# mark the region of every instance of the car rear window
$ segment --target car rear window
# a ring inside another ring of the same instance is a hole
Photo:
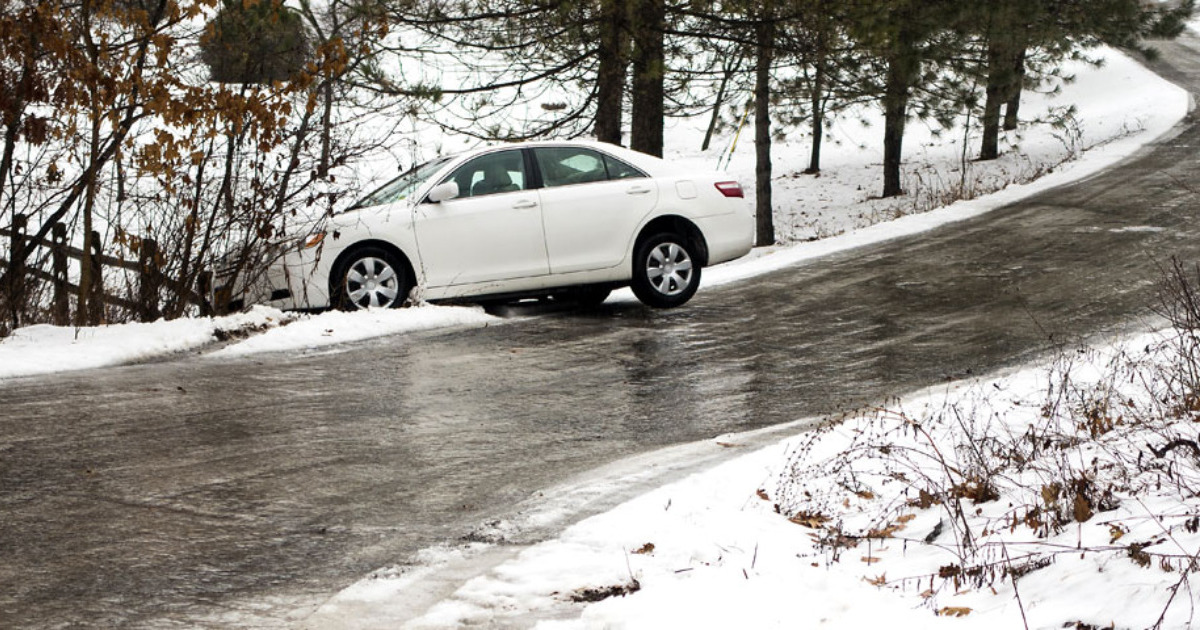
[[[540,147],[534,149],[534,155],[541,173],[543,185],[547,187],[565,186],[636,177],[646,177],[644,173],[624,162],[601,152],[581,147]]]
[[[616,180],[621,179],[647,177],[646,174],[630,164],[608,155],[604,155],[604,159],[608,173],[610,179]]]

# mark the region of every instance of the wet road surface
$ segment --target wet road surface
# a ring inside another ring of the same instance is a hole
[[[821,414],[910,392],[937,382],[1018,364],[1061,343],[1121,329],[1148,316],[1159,265],[1173,256],[1200,261],[1200,195],[1187,188],[1200,172],[1200,128],[1189,125],[1109,173],[931,233],[847,252],[730,286],[704,291],[687,307],[664,313],[621,304],[595,312],[546,315],[481,329],[383,338],[329,351],[219,361],[202,357],[0,383],[0,627],[253,627],[294,624],[323,599],[378,567],[407,560],[415,550],[460,538],[556,481],[631,454]],[[1196,52],[1170,43],[1161,71],[1190,87],[1200,82]]]

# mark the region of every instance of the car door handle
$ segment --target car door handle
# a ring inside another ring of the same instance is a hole
[[[646,187],[636,186],[627,189],[626,193],[630,195],[640,195],[650,193],[651,189]]]
[[[529,200],[525,200],[514,203],[512,206],[513,209],[521,210],[533,208],[537,206],[536,202]]]

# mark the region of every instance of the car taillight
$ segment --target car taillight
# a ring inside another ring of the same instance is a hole
[[[724,182],[719,182],[715,183],[715,187],[726,197],[731,197],[744,198],[743,190],[740,184],[735,181],[728,181]]]

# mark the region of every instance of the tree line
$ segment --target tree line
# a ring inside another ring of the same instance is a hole
[[[1062,61],[1080,49],[1106,43],[1151,53],[1139,44],[1144,38],[1177,36],[1193,9],[1193,0],[1162,4],[1131,0],[691,0],[540,0],[469,0],[392,6],[392,22],[426,34],[410,51],[483,59],[512,72],[504,81],[452,87],[443,96],[554,83],[557,92],[575,96],[553,116],[516,122],[511,129],[488,128],[495,136],[516,139],[550,133],[589,135],[654,155],[662,155],[665,118],[712,111],[714,124],[732,94],[750,94],[756,150],[758,245],[773,244],[770,147],[776,129],[807,128],[812,147],[807,173],[819,173],[824,129],[832,117],[854,105],[873,101],[884,112],[882,197],[902,195],[901,170],[905,124],[912,118],[933,118],[947,126],[964,111],[977,112],[983,133],[978,160],[998,158],[1000,130],[1017,127],[1022,90],[1059,71]],[[487,115],[462,120],[469,128]],[[697,100],[697,95],[716,95],[714,100]]]
[[[488,140],[590,136],[660,156],[668,117],[709,115],[709,138],[726,118],[753,117],[759,245],[773,244],[770,144],[780,129],[806,132],[812,145],[807,172],[819,173],[824,129],[841,111],[872,102],[884,112],[882,197],[900,195],[905,124],[913,118],[932,118],[948,125],[964,111],[977,114],[982,136],[978,159],[998,157],[1000,132],[1018,125],[1021,94],[1082,47],[1105,43],[1137,49],[1144,38],[1176,35],[1192,12],[1194,0],[1149,5],[1137,0],[170,0],[9,0],[0,13],[0,229],[27,217],[31,243],[46,239],[55,224],[65,224],[82,250],[71,322],[81,326],[131,317],[103,301],[103,287],[121,278],[91,277],[93,251],[134,252],[143,239],[155,239],[166,284],[163,317],[185,316],[197,276],[220,256],[238,274],[257,274],[265,249],[295,217],[338,207],[340,188],[361,159],[419,141],[394,131],[414,117],[466,137]],[[38,248],[10,244],[0,268],[0,331],[46,319],[45,293],[12,271],[50,264]]]

